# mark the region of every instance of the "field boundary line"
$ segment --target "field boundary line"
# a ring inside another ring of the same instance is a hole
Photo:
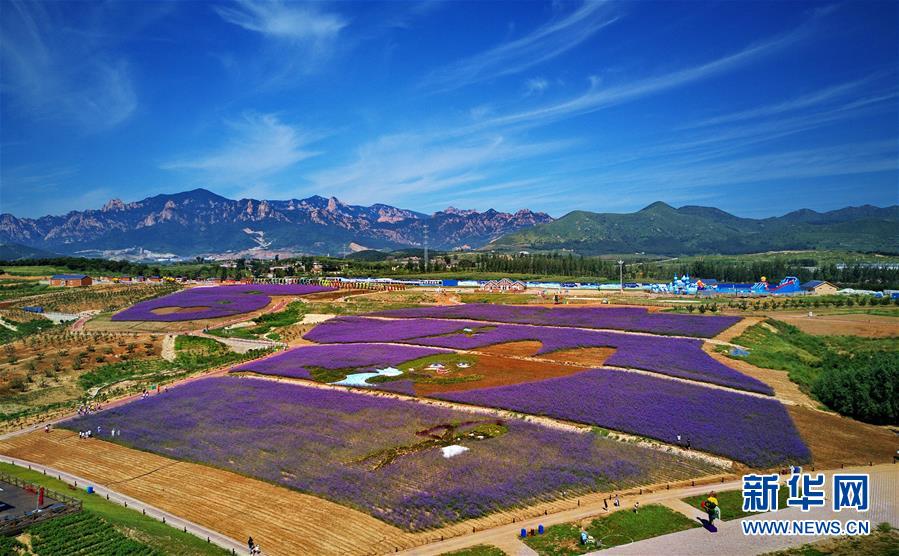
[[[394,317],[382,315],[363,314],[359,315],[339,315],[343,316],[352,316],[391,321],[401,321],[421,319],[444,321],[484,323],[490,325],[523,326],[541,328],[570,329],[575,330],[613,333],[611,334],[634,335],[656,337],[685,339],[709,342],[721,345],[733,346],[740,348],[745,347],[725,341],[716,339],[719,334],[714,337],[691,336],[675,334],[666,334],[618,329],[596,328],[547,324],[541,324],[495,321],[467,318],[425,317]],[[740,323],[735,323],[730,328]]]
[[[56,478],[76,488],[79,482],[84,485],[93,486],[96,496],[105,496],[107,500],[118,504],[130,509],[139,510],[148,516],[157,519],[174,528],[183,530],[233,553],[241,553],[246,550],[244,543],[237,541],[218,532],[182,518],[139,500],[83,478],[51,467],[6,455],[0,454],[0,461],[31,470],[41,472],[45,475]]]
[[[425,397],[411,396],[388,391],[340,386],[317,382],[307,379],[262,374],[252,371],[241,371],[227,374],[240,378],[278,382],[286,382],[303,387],[351,392],[372,397],[382,397],[457,410],[473,413],[518,420],[560,430],[582,434],[592,434],[593,426],[587,424],[544,416],[534,415],[510,410]],[[673,453],[686,458],[703,461],[723,469],[733,469],[734,462],[727,458],[693,449],[688,450],[676,445],[666,443],[662,441],[602,427],[611,433],[607,437],[619,442],[631,444],[636,443],[645,448],[667,453]]]

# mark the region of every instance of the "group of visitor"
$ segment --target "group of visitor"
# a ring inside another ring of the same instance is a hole
[[[248,543],[248,548],[250,556],[256,555],[260,555],[262,554],[260,546],[254,542],[253,538],[249,536]]]
[[[78,416],[84,416],[92,414],[98,412],[102,409],[100,403],[94,404],[83,404],[78,407]]]

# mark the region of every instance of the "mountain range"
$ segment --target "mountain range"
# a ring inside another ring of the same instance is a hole
[[[36,219],[18,218],[10,214],[0,214],[0,243],[14,243],[68,255],[110,256],[150,252],[162,255],[191,256],[203,254],[246,253],[268,251],[289,254],[342,254],[350,250],[377,249],[390,250],[423,245],[426,226],[431,248],[444,250],[480,247],[505,234],[553,220],[548,215],[524,209],[513,214],[490,210],[483,212],[450,208],[428,215],[383,204],[360,206],[346,204],[334,197],[315,196],[304,199],[278,200],[228,199],[202,188],[180,193],[157,195],[140,201],[127,203],[117,199],[110,200],[101,209],[70,212],[60,216],[44,216]]]
[[[735,254],[783,250],[832,249],[899,253],[899,205],[882,208],[868,205],[820,213],[805,209],[766,219],[741,218],[716,208],[696,206],[673,207],[659,201],[631,214],[575,211],[555,220],[547,214],[524,209],[514,213],[448,209],[430,215],[382,204],[359,206],[320,196],[287,200],[228,199],[202,188],[175,194],[163,194],[128,203],[113,198],[101,208],[33,219],[0,214],[0,244],[14,244],[61,254],[126,258],[191,257],[197,255],[346,254],[352,251],[378,250],[385,251],[422,247],[427,230],[429,247],[437,250],[472,249],[499,251],[570,251],[585,255],[643,253],[656,255]]]
[[[869,205],[850,207],[822,213],[807,209],[798,210],[779,217],[759,219],[741,218],[716,208],[697,206],[673,207],[662,202],[656,202],[639,211],[627,214],[574,211],[556,220],[506,235],[489,245],[492,250],[514,251],[523,249],[542,251],[568,250],[585,255],[641,253],[661,255],[739,254],[786,250],[826,249],[899,253],[899,205],[882,208]]]

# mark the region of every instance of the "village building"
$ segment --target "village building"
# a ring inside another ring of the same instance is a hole
[[[90,276],[82,274],[57,274],[50,277],[50,285],[60,287],[76,287],[89,286],[92,284],[92,280]]]
[[[481,288],[482,291],[494,293],[514,293],[523,292],[526,290],[526,286],[524,282],[516,280],[513,280],[506,278],[498,280],[492,280],[485,283]]]
[[[813,295],[831,295],[837,293],[837,287],[825,281],[819,280],[813,280],[802,284],[800,286],[803,291]]]

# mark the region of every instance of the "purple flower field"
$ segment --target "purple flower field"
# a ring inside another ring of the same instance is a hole
[[[392,342],[399,342],[407,339],[446,334],[462,330],[467,327],[472,328],[483,327],[483,323],[460,321],[445,321],[426,319],[412,320],[408,319],[388,320],[349,316],[331,319],[318,325],[305,335],[305,339],[320,343]]]
[[[583,308],[569,307],[549,308],[545,307],[486,304],[466,304],[450,306],[406,308],[374,313],[380,316],[403,318],[433,317],[438,318],[484,320],[498,322],[592,328],[601,328],[672,335],[683,335],[709,338],[714,336],[738,322],[741,318],[729,316],[706,316],[648,312],[645,308],[629,307],[587,307]]]
[[[324,322],[304,337],[317,342],[336,343],[357,341],[372,341],[377,338],[388,341],[464,350],[469,350],[495,344],[533,339],[543,343],[540,354],[581,347],[616,347],[616,352],[605,362],[609,365],[636,368],[672,376],[772,395],[773,391],[769,386],[754,378],[743,374],[717,361],[703,351],[701,340],[551,327],[514,325],[495,325],[486,330],[478,331],[485,326],[474,322],[426,319],[409,319],[389,320],[358,317],[343,317]],[[460,331],[465,328],[472,328],[476,333],[466,334]]]
[[[262,374],[301,378],[311,378],[306,367],[315,367],[331,369],[358,369],[353,372],[361,372],[379,366],[395,366],[403,362],[441,353],[446,353],[447,350],[419,347],[361,343],[359,344],[347,344],[302,346],[262,359],[246,363],[232,369],[231,372],[252,371]]]
[[[195,381],[160,395],[64,423],[70,429],[115,428],[122,432],[115,442],[169,457],[211,465],[292,488],[351,506],[405,529],[420,530],[486,514],[497,510],[554,498],[561,491],[571,493],[618,489],[648,482],[663,473],[667,481],[700,475],[713,470],[706,464],[606,439],[594,434],[561,431],[515,420],[505,421],[509,432],[486,440],[463,440],[470,451],[446,460],[436,447],[406,455],[375,471],[353,461],[380,450],[414,444],[423,440],[416,432],[442,424],[482,418],[473,414],[393,399],[258,380],[223,377]]]
[[[165,296],[138,303],[112,316],[113,321],[153,321],[170,322],[197,319],[207,319],[230,316],[254,311],[263,308],[271,302],[270,295],[301,295],[333,290],[334,288],[313,285],[293,284],[249,284],[209,287],[202,287],[187,289]],[[152,311],[171,307],[188,309],[196,307],[196,311],[182,311],[165,314],[157,314]]]
[[[514,385],[442,394],[436,397],[448,400],[513,410],[533,414],[542,414],[658,439],[670,443],[677,443],[677,434],[697,449],[721,455],[760,468],[810,461],[811,454],[803,442],[784,407],[778,401],[608,369],[596,369],[570,376]]]

